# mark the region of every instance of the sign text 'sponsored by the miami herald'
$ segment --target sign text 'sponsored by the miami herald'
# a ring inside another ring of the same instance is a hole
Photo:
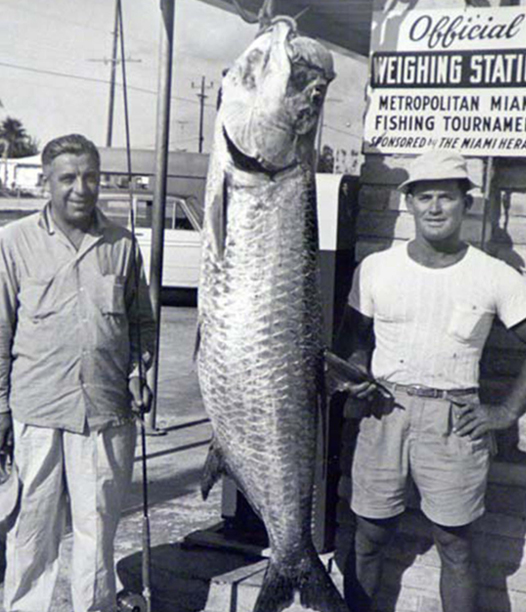
[[[468,155],[526,156],[526,8],[470,8],[462,10],[410,10],[394,19],[388,14],[375,12],[370,70],[369,102],[365,123],[365,151],[377,151],[385,153],[416,153],[432,148],[454,149]]]

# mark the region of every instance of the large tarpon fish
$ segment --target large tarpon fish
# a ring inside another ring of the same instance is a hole
[[[270,560],[254,612],[277,612],[291,605],[297,591],[304,607],[325,612],[344,612],[348,610],[319,559],[311,540],[311,506],[315,463],[317,419],[322,392],[321,310],[317,274],[317,231],[314,164],[314,140],[325,93],[334,74],[331,55],[316,41],[296,35],[293,20],[278,17],[272,26],[255,40],[224,77],[207,185],[201,279],[199,289],[199,329],[198,372],[204,404],[213,425],[214,438],[206,464],[203,491],[205,497],[222,472],[232,476],[266,526],[271,550]]]

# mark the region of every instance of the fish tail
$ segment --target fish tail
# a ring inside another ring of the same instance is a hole
[[[263,583],[258,597],[253,612],[280,612],[288,607],[293,603],[297,580],[297,576],[291,576],[281,572],[278,565],[274,562],[270,561],[265,574]]]
[[[301,580],[299,585],[300,599],[303,606],[321,612],[349,612],[348,608],[339,592],[332,581],[326,569],[320,559],[313,547],[307,558],[307,571],[301,575]]]
[[[223,454],[219,445],[214,438],[211,442],[205,463],[201,480],[201,492],[204,500],[206,500],[213,486],[218,482],[222,475],[226,473],[225,460],[224,462]]]
[[[281,612],[293,603],[295,591],[299,592],[302,606],[320,612],[349,612],[343,599],[333,583],[313,547],[305,556],[295,570],[282,571],[277,563],[270,561],[266,571],[262,587],[254,608],[254,612]]]

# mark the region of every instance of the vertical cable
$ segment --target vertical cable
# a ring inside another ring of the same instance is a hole
[[[130,214],[130,220],[133,252],[132,256],[136,295],[136,303],[138,323],[136,327],[137,333],[138,366],[140,385],[141,402],[143,387],[143,371],[140,320],[140,287],[139,268],[137,260],[139,247],[137,241],[135,229],[135,212],[133,206],[131,150],[129,112],[127,90],[125,47],[121,0],[117,0],[121,58],[125,129],[128,178],[128,183]],[[147,608],[147,612],[151,612],[150,563],[150,530],[148,510],[148,497],[146,451],[146,433],[143,413],[140,420],[142,456],[142,491],[143,495],[142,568],[143,595]]]

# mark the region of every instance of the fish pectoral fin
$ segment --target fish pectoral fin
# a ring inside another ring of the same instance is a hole
[[[224,253],[226,241],[227,227],[227,187],[225,178],[221,183],[216,192],[211,203],[210,216],[210,223],[212,239],[212,244],[217,257],[222,258]]]
[[[205,463],[201,480],[201,492],[204,500],[206,500],[212,488],[220,479],[222,475],[227,475],[226,467],[222,451],[215,439],[212,439]]]

